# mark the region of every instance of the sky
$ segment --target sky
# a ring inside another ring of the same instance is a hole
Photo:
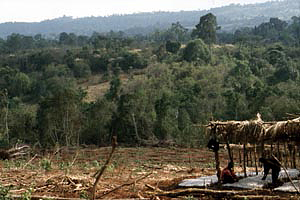
[[[75,18],[94,16],[106,16],[114,14],[126,14],[142,12],[163,11],[199,10],[209,9],[215,7],[219,7],[233,3],[238,4],[244,4],[265,2],[269,0],[0,0],[0,23],[7,22],[37,22],[49,19],[52,19],[64,16],[71,16]]]

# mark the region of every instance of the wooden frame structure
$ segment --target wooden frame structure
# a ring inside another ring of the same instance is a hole
[[[258,163],[257,161],[259,157],[265,157],[270,156],[273,154],[277,156],[281,160],[285,167],[289,166],[295,169],[297,164],[296,154],[297,142],[300,141],[300,117],[292,120],[273,122],[265,122],[261,119],[261,115],[258,113],[256,119],[244,121],[228,121],[224,122],[220,121],[210,121],[206,127],[206,132],[209,137],[217,140],[221,143],[225,144],[228,152],[229,161],[233,161],[232,144],[238,145],[239,156],[239,160],[243,165],[244,176],[247,176],[246,169],[249,164],[255,165],[256,172],[258,175]],[[215,153],[216,168],[219,181],[220,179],[220,165],[218,152]],[[241,155],[241,151],[243,151],[243,159]]]

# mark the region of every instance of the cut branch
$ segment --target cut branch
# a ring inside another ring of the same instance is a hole
[[[99,182],[102,175],[109,164],[113,154],[117,145],[117,137],[115,136],[113,136],[112,141],[112,148],[109,156],[107,160],[102,168],[96,172],[94,176],[96,177],[96,179],[92,189],[92,199],[94,200],[95,198],[96,189],[98,182]]]
[[[146,178],[152,174],[153,173],[150,173],[146,175],[133,181],[132,182],[123,184],[107,192],[99,197],[100,198],[101,198],[107,195],[120,189],[126,186],[129,186],[135,184],[140,181]]]

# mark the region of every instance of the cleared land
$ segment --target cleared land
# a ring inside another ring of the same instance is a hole
[[[117,147],[110,164],[101,178],[97,188],[97,198],[151,198],[162,199],[192,197],[200,197],[203,199],[211,199],[220,198],[239,199],[243,198],[252,199],[284,199],[297,198],[297,196],[281,192],[275,192],[271,189],[251,190],[232,190],[213,187],[185,189],[178,187],[178,183],[184,179],[211,175],[215,174],[214,163],[214,154],[206,149],[188,148],[125,148]],[[1,161],[0,177],[1,191],[5,189],[9,189],[9,195],[16,195],[23,198],[27,196],[39,196],[61,198],[89,198],[93,184],[95,180],[93,176],[97,170],[101,168],[105,162],[110,152],[111,147],[105,147],[101,148],[86,148],[74,149],[62,148],[52,151],[34,154],[23,159],[5,161]],[[225,166],[227,162],[227,152],[221,149],[221,166]],[[242,170],[237,162],[236,172],[241,172]],[[254,170],[252,167],[248,170]]]

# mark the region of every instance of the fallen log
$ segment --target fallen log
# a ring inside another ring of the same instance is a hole
[[[249,191],[242,191],[224,190],[215,190],[211,189],[195,188],[188,188],[186,189],[180,189],[169,191],[165,191],[157,193],[153,192],[149,192],[147,193],[157,196],[176,197],[183,196],[195,195],[194,196],[206,194],[204,195],[210,195],[214,197],[231,197],[237,195],[243,195],[252,194],[256,192],[251,190]]]
[[[231,198],[234,200],[243,200],[247,199],[256,200],[269,200],[267,199],[274,200],[285,200],[290,199],[292,198],[287,198],[279,196],[275,196],[263,195],[236,195]]]
[[[0,150],[0,160],[7,160],[21,156],[26,155],[30,152],[29,151],[30,147],[27,145],[21,145],[23,146],[16,147],[6,150]]]
[[[278,194],[273,196],[271,191],[263,190],[218,190],[214,189],[194,188],[188,188],[186,189],[180,189],[169,191],[151,191],[147,192],[147,194],[159,197],[160,196],[175,198],[186,196],[202,197],[206,196],[207,197],[211,197],[215,199],[221,198],[222,199],[289,199],[287,198],[278,196]],[[262,198],[262,197],[266,197],[267,198]]]

